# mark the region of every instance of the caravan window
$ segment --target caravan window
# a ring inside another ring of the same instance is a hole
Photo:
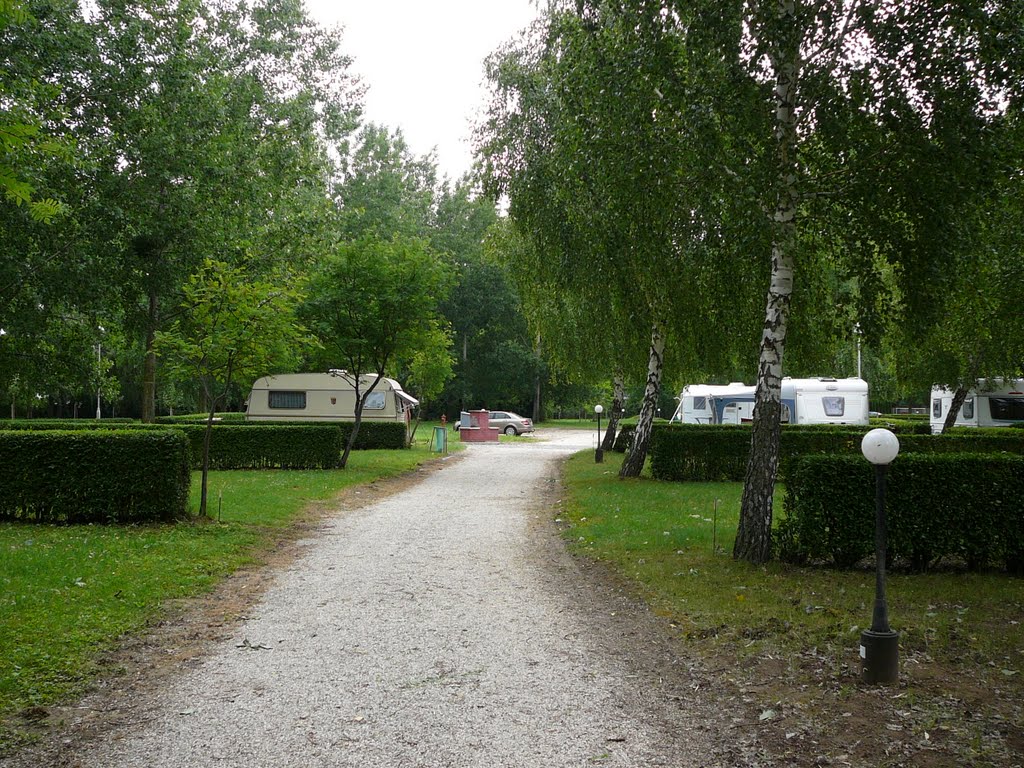
[[[375,391],[368,394],[366,397],[364,404],[364,409],[371,410],[384,410],[386,401],[386,393],[384,392]]]
[[[707,397],[693,397],[693,410],[698,410],[702,411],[707,410]]]
[[[932,406],[932,416],[935,418],[941,418],[942,414],[942,402],[941,398],[934,398]]]
[[[306,391],[269,391],[268,396],[268,406],[272,409],[283,409],[300,410],[306,408]]]
[[[1024,420],[1024,398],[998,397],[989,397],[990,412],[993,419],[998,420],[1013,420],[1017,421]]]
[[[825,415],[829,417],[840,417],[844,416],[845,408],[845,397],[835,396],[822,397],[822,402]]]
[[[968,398],[964,400],[962,407],[961,414],[963,419],[974,419],[974,398]]]

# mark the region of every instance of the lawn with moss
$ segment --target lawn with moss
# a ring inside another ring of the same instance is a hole
[[[606,563],[631,580],[644,598],[676,628],[681,640],[698,653],[708,654],[719,668],[751,671],[747,684],[762,688],[765,711],[779,712],[778,697],[814,702],[825,710],[839,705],[855,717],[857,701],[867,709],[902,702],[891,722],[900,725],[900,739],[912,737],[934,749],[936,728],[949,742],[955,764],[1002,764],[999,759],[1024,743],[1020,703],[1024,698],[1024,583],[1002,573],[967,573],[955,568],[928,574],[890,573],[886,582],[892,627],[900,633],[901,681],[896,693],[852,696],[851,691],[864,693],[858,679],[860,632],[870,624],[874,597],[874,572],[871,564],[849,571],[790,566],[776,561],[760,567],[732,560],[731,553],[738,521],[742,486],[738,483],[672,483],[643,479],[619,480],[617,472],[622,456],[611,454],[599,465],[588,451],[571,458],[565,472],[566,497],[558,516],[574,551]],[[756,679],[779,672],[779,679]],[[782,510],[780,491],[774,508]]]
[[[212,522],[127,526],[70,526],[0,523],[0,703],[0,751],[13,734],[12,715],[68,700],[82,693],[97,672],[97,660],[124,633],[136,632],[160,615],[161,607],[167,600],[200,594],[212,588],[218,579],[241,566],[259,560],[261,549],[299,518],[310,503],[329,499],[348,487],[407,472],[431,456],[423,445],[406,451],[354,451],[345,470],[311,471],[212,471],[209,481],[209,512]],[[194,473],[191,501],[194,514],[199,500],[198,473]]]

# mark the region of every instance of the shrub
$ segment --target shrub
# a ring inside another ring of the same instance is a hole
[[[620,422],[620,426],[619,431],[613,444],[613,451],[619,453],[627,453],[631,447],[635,433],[636,423],[629,424]]]
[[[144,426],[135,420],[126,418],[112,418],[99,420],[91,419],[30,419],[0,420],[0,430],[73,430],[118,429],[130,426]]]
[[[360,426],[354,449],[359,450],[382,449],[404,449],[408,447],[406,442],[407,434],[406,426],[403,422],[363,421]],[[343,422],[339,424],[343,435],[343,441],[347,442],[349,436],[354,425],[352,422]]]
[[[190,483],[187,442],[182,434],[167,429],[156,431],[96,430],[56,431],[23,430],[0,432],[0,517],[46,522],[87,523],[129,522],[178,519],[186,516]]]
[[[169,424],[169,425],[186,423],[187,424],[206,423],[209,414],[194,413],[190,414],[157,417],[154,421],[158,424]],[[241,412],[223,412],[214,414],[215,423],[245,423],[245,413]]]
[[[888,470],[886,501],[889,558],[900,559],[921,571],[940,558],[958,558],[974,571],[996,562],[1015,572],[1024,564],[1024,457],[998,454],[900,454]],[[874,551],[875,489],[874,468],[858,456],[806,456],[792,460],[786,479],[785,516],[778,525],[777,540],[780,558],[791,562],[830,561],[838,567],[849,567]]]
[[[315,424],[287,425],[262,423],[248,425],[244,428],[226,425],[214,425],[211,432],[209,462],[210,469],[258,469],[271,468],[294,469],[323,469],[339,467],[343,447],[341,430],[334,424]],[[171,429],[164,427],[165,431],[183,431],[189,440],[192,467],[201,467],[206,425],[180,424]]]
[[[741,481],[744,477],[751,439],[749,427],[725,425],[673,425],[655,427],[652,438],[651,457],[652,475],[658,479],[676,481]],[[1004,429],[979,430],[975,429],[946,435],[904,433],[899,435],[901,454],[966,452],[975,453],[1001,452],[1024,455],[1024,434]],[[860,457],[860,443],[868,428],[825,425],[784,426],[780,439],[780,470],[785,473],[787,464],[795,457],[816,454],[848,454]]]

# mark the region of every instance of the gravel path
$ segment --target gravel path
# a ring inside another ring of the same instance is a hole
[[[680,682],[663,677],[669,654],[644,626],[654,621],[628,599],[583,577],[552,532],[550,502],[560,458],[594,444],[591,434],[556,432],[516,444],[470,445],[466,454],[407,490],[366,507],[337,514],[278,578],[231,638],[182,673],[147,706],[152,719],[75,755],[77,764],[93,767],[159,766],[163,768],[405,767],[554,768],[561,766],[715,766],[707,732]]]

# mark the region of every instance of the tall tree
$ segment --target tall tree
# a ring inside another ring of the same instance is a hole
[[[429,342],[438,329],[438,305],[450,284],[450,268],[444,261],[437,259],[424,241],[397,235],[385,240],[375,234],[366,234],[356,241],[343,244],[322,259],[311,276],[308,297],[301,311],[301,315],[322,344],[328,365],[342,361],[355,389],[355,422],[342,458],[342,466],[347,466],[348,457],[357,438],[367,398],[390,368],[402,359],[409,359]]]
[[[304,328],[295,321],[295,309],[300,296],[292,276],[283,274],[273,282],[254,281],[240,269],[208,259],[201,268],[184,286],[181,312],[168,330],[157,334],[154,346],[168,364],[173,377],[183,382],[200,381],[208,412],[203,447],[200,516],[206,518],[210,444],[215,412],[222,406],[235,383],[256,378],[270,370],[286,368],[298,357],[302,344],[307,341]]]
[[[766,298],[751,449],[734,557],[761,563],[769,557],[773,490],[777,470],[781,381],[796,274],[808,279],[814,274],[800,268],[814,249],[814,225],[823,207],[842,199],[868,268],[873,252],[900,264],[905,298],[919,306],[933,281],[928,277],[950,254],[940,233],[949,231],[942,218],[956,207],[973,180],[967,175],[948,187],[936,181],[959,166],[954,146],[973,131],[977,119],[991,113],[1006,82],[1006,31],[1000,29],[1013,4],[974,2],[957,6],[942,1],[869,3],[840,0],[776,0],[764,3],[677,3],[672,6],[686,20],[692,60],[699,63],[707,83],[706,107],[721,115],[720,125],[732,132],[731,144],[746,149],[729,169],[741,182],[736,193],[752,195],[765,213],[758,225],[769,234],[771,274]]]

